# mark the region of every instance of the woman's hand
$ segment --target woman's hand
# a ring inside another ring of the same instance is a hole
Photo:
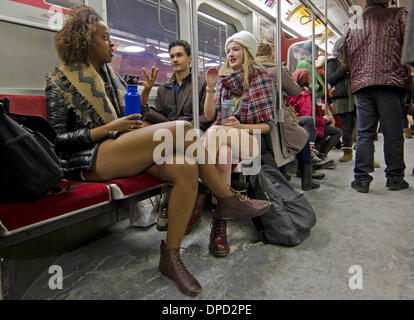
[[[125,117],[119,118],[107,124],[106,127],[109,131],[128,132],[141,128],[143,126],[143,122],[139,120],[134,120],[132,119],[143,117],[139,114],[132,114],[130,115]]]
[[[152,66],[151,71],[149,76],[144,66],[142,69],[142,71],[145,77],[145,81],[139,81],[139,84],[144,86],[144,88],[141,94],[141,105],[144,106],[147,104],[148,99],[151,89],[153,86],[156,80],[159,70],[159,69],[154,66]]]
[[[236,117],[232,116],[223,120],[224,125],[228,127],[239,128],[243,127],[242,126],[242,125],[238,119]]]
[[[218,68],[212,67],[214,68],[209,68],[206,74],[206,79],[207,87],[213,89],[216,85],[218,81],[219,77],[218,75],[219,73]]]

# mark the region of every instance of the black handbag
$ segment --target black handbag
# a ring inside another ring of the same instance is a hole
[[[21,115],[9,113],[9,99],[0,100],[0,171],[1,175],[0,186],[0,202],[28,202],[36,200],[49,194],[56,194],[73,190],[70,185],[63,191],[57,184],[63,179],[63,172],[59,165],[60,161],[53,149],[53,143],[50,141],[55,141],[56,135],[54,130],[46,120],[40,117]]]

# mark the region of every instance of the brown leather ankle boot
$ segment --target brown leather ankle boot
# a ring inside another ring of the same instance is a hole
[[[174,281],[178,287],[180,291],[187,295],[191,296],[195,296],[200,293],[202,289],[199,283],[189,272],[184,265],[180,257],[179,249],[167,249],[164,241],[162,241],[160,247],[160,253],[161,255],[159,265],[159,269],[161,273],[165,275]]]
[[[267,201],[263,200],[255,200],[248,197],[242,194],[231,188],[233,195],[229,197],[223,198],[218,198],[217,215],[217,219],[225,219],[241,217],[250,218],[256,217],[261,215],[265,213],[270,207],[271,203]]]
[[[226,220],[218,219],[214,218],[215,214],[213,212],[213,218],[210,235],[210,239],[209,250],[212,255],[216,257],[226,257],[229,253],[229,247],[226,235]]]

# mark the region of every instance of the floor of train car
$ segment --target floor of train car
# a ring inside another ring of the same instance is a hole
[[[201,224],[184,239],[182,254],[185,265],[197,278],[204,289],[196,299],[414,299],[414,199],[413,194],[414,178],[411,174],[414,163],[414,139],[406,141],[406,179],[412,186],[407,190],[392,192],[385,189],[384,164],[382,149],[382,135],[376,145],[376,159],[382,166],[375,171],[369,194],[358,193],[349,187],[353,177],[353,163],[339,163],[342,152],[334,149],[329,155],[337,164],[336,170],[324,170],[328,177],[321,182],[322,188],[305,193],[317,213],[317,223],[308,239],[298,246],[292,248],[256,243],[257,235],[251,222],[232,220],[228,226],[228,238],[231,248],[229,256],[225,258],[215,258],[208,252],[211,213],[204,212]],[[63,268],[64,277],[62,290],[49,290],[48,283],[50,276],[46,270],[25,295],[23,299],[190,299],[179,292],[175,285],[158,271],[159,245],[165,234],[157,231],[155,227],[145,231],[129,227],[129,219],[111,228],[108,235],[74,251],[61,256],[55,263]],[[350,266],[361,265],[363,274],[363,290],[350,290],[349,281],[353,274],[349,273]],[[299,188],[300,180],[294,176],[291,184]]]

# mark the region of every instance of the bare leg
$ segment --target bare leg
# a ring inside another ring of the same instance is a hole
[[[102,181],[114,178],[133,176],[142,172],[154,164],[153,154],[154,150],[160,143],[160,141],[153,141],[153,136],[156,130],[163,129],[171,130],[174,140],[173,154],[176,149],[175,139],[177,131],[176,124],[180,121],[164,123],[158,124],[146,127],[124,134],[115,140],[109,139],[103,142],[98,151],[95,164],[91,172],[85,172],[84,176],[87,180],[94,181]],[[223,182],[214,164],[199,164],[199,173],[200,177],[210,190],[218,197],[228,197],[232,195],[231,191]],[[180,122],[184,127],[184,133],[193,128],[189,122]],[[184,150],[193,143],[187,140],[184,144]],[[205,152],[205,159],[208,159],[208,154],[206,150],[202,150]]]
[[[217,155],[217,162],[216,166],[222,177],[224,182],[228,185],[232,184],[231,183],[232,159],[232,153],[231,148],[226,145],[224,145],[220,147],[220,148]]]
[[[145,171],[159,178],[172,183],[173,187],[171,191],[168,207],[168,228],[166,244],[168,249],[179,248],[182,240],[193,209],[198,187],[198,168],[197,164],[191,165],[186,162],[184,164],[160,165],[155,164]],[[174,160],[184,157],[181,155],[176,155]]]

